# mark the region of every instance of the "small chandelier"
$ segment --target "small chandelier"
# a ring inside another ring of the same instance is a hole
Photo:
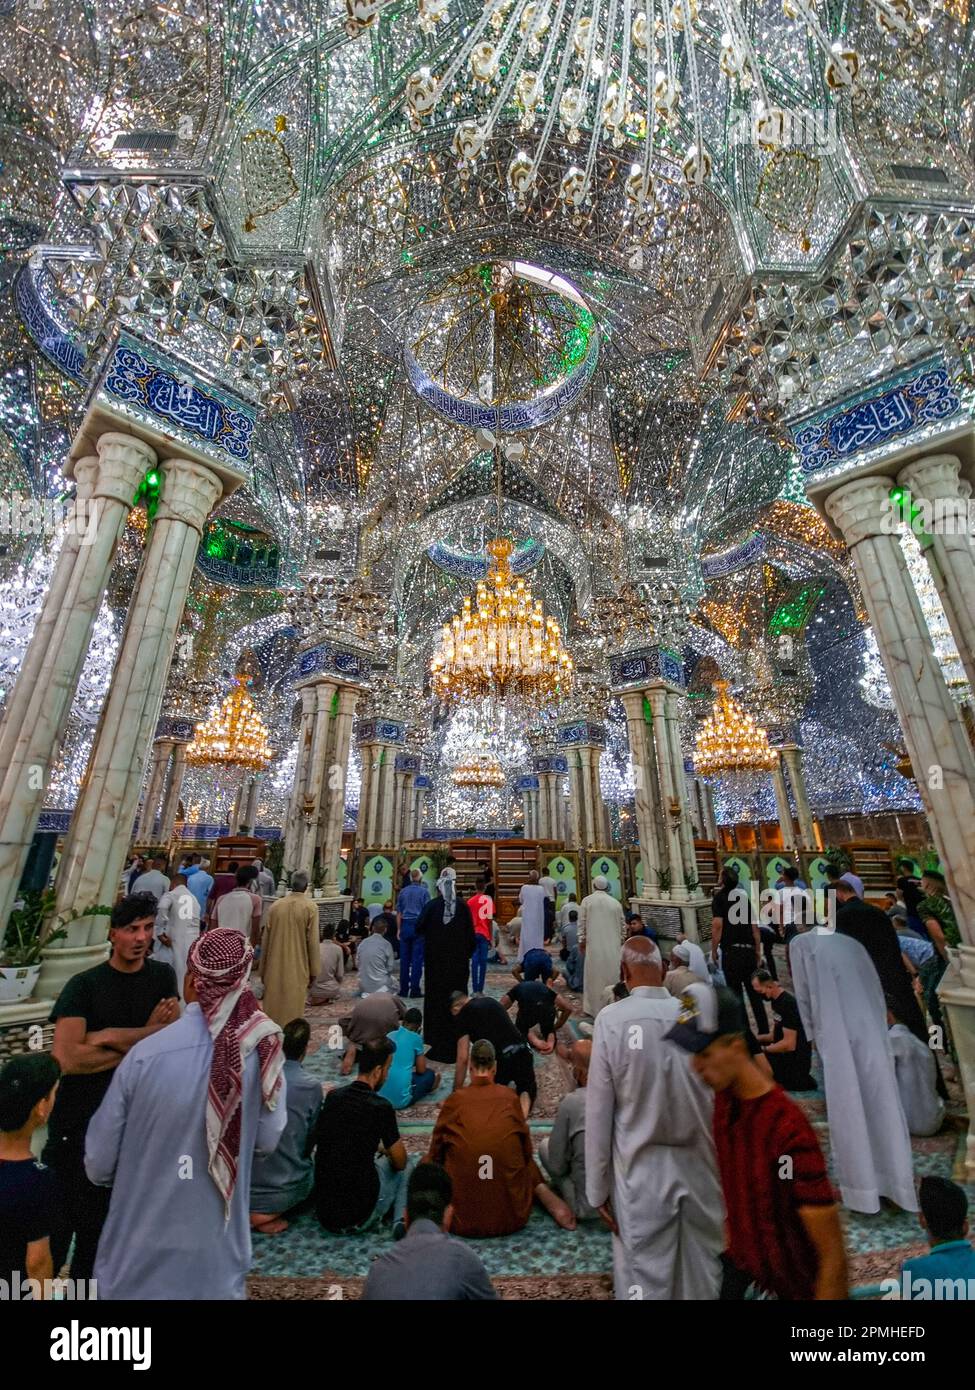
[[[712,776],[724,773],[772,771],[777,764],[777,753],[769,745],[767,733],[742,706],[728,695],[728,681],[720,680],[714,683],[716,698],[711,714],[704,720],[697,736],[693,765],[698,776]]]
[[[536,700],[562,699],[571,687],[573,663],[563,644],[559,624],[544,612],[541,600],[535,600],[522,578],[514,578],[509,561],[515,547],[509,539],[497,538],[486,544],[492,559],[486,581],[479,581],[475,598],[465,597],[462,610],[443,628],[431,666],[433,691],[442,699],[475,700],[490,696],[518,695]]]
[[[459,763],[451,772],[451,778],[455,785],[462,787],[503,787],[506,779],[504,770],[499,760],[491,754],[478,754]]]
[[[237,675],[234,689],[227,695],[213,714],[196,728],[193,741],[188,744],[186,752],[187,763],[199,766],[232,766],[255,772],[266,770],[273,758],[267,729],[247,689],[247,678]]]

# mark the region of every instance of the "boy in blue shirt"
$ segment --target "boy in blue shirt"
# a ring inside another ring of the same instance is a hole
[[[936,1176],[924,1176],[919,1187],[922,1226],[929,1232],[931,1253],[905,1261],[901,1273],[902,1297],[913,1300],[975,1300],[975,1253],[968,1239],[967,1196],[962,1187],[947,1179]]]
[[[428,1064],[424,1054],[425,1046],[421,1033],[423,1020],[421,1011],[414,1007],[406,1011],[401,1026],[387,1035],[395,1049],[387,1078],[378,1094],[388,1100],[397,1110],[422,1101],[440,1082],[440,1072]]]

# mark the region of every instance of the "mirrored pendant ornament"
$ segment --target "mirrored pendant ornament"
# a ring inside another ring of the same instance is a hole
[[[298,192],[290,157],[280,137],[287,129],[287,120],[282,114],[276,118],[274,131],[263,129],[251,130],[241,141],[242,178],[246,215],[243,226],[245,231],[252,232],[256,229],[255,219],[266,216],[287,204]]]

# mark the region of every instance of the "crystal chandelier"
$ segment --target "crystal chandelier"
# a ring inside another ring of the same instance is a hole
[[[251,771],[264,771],[274,759],[266,727],[247,689],[247,678],[239,676],[235,678],[235,686],[212,715],[196,728],[194,739],[187,747],[187,763],[198,766],[231,766]]]
[[[573,213],[591,202],[597,153],[601,138],[619,149],[629,144],[635,158],[623,188],[639,225],[652,219],[656,210],[653,169],[654,148],[676,149],[687,185],[698,188],[712,173],[704,126],[713,95],[710,62],[701,63],[720,34],[718,68],[761,148],[771,153],[789,144],[789,113],[776,105],[766,83],[765,54],[756,52],[752,22],[737,0],[714,0],[714,16],[701,14],[699,0],[667,0],[638,9],[630,0],[609,0],[608,14],[597,0],[558,1],[555,7],[532,0],[488,0],[448,62],[436,69],[422,65],[405,81],[406,110],[413,129],[419,132],[450,100],[463,109],[452,143],[461,178],[468,178],[512,105],[518,111],[525,148],[516,151],[506,171],[507,195],[521,209],[536,190],[545,147],[559,134],[580,152],[561,180],[560,198]],[[857,53],[828,33],[811,0],[783,0],[784,15],[807,30],[810,42],[821,50],[826,85],[833,97],[852,92],[861,66]],[[447,0],[419,0],[420,27],[431,34],[450,18]],[[900,28],[914,37],[914,12],[904,3]],[[680,133],[685,119],[692,137],[685,147]],[[893,15],[897,4],[874,0]],[[805,44],[807,35],[796,33],[795,44]]]
[[[505,783],[505,773],[498,759],[490,754],[478,754],[460,763],[452,770],[451,779],[456,786],[463,787],[502,787]]]
[[[492,559],[486,581],[478,582],[475,600],[465,596],[462,611],[443,627],[431,667],[433,691],[442,699],[473,700],[488,696],[513,694],[541,701],[563,697],[571,686],[573,663],[564,646],[558,622],[544,614],[542,602],[534,599],[523,578],[514,578],[509,561],[515,547],[509,539],[498,538],[486,543]]]
[[[700,776],[712,776],[738,772],[755,773],[771,771],[777,763],[777,754],[769,745],[767,732],[758,726],[754,718],[736,701],[728,695],[728,681],[715,681],[715,701],[712,711],[703,721],[697,736],[694,757],[695,773]]]

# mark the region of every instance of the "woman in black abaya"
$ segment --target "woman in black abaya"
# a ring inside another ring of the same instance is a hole
[[[449,1006],[450,995],[457,990],[466,992],[468,988],[470,963],[476,940],[472,917],[465,901],[456,897],[454,876],[447,871],[438,882],[438,896],[427,904],[417,922],[416,933],[424,942],[424,1039],[429,1046],[428,1059],[447,1064],[455,1062],[457,1039],[456,1025]]]

